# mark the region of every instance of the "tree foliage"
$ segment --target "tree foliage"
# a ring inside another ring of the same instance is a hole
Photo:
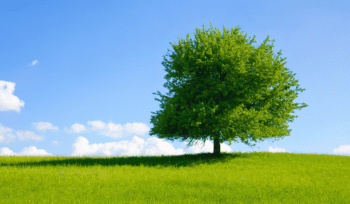
[[[292,122],[296,116],[289,114],[295,109],[299,109],[309,106],[304,103],[300,106],[292,101],[298,96],[297,92],[306,90],[300,88],[293,76],[293,72],[284,67],[287,62],[281,63],[287,58],[279,58],[282,50],[278,53],[277,57],[273,58],[273,44],[268,46],[269,36],[257,49],[251,45],[255,42],[255,37],[251,40],[239,33],[240,27],[226,31],[224,26],[222,34],[217,28],[214,32],[211,24],[211,30],[206,31],[203,24],[203,31],[196,29],[195,40],[189,39],[189,33],[185,41],[182,37],[178,44],[171,44],[174,51],[165,55],[162,64],[168,73],[164,78],[168,81],[163,85],[170,90],[165,97],[158,90],[157,94],[163,99],[154,99],[161,102],[161,110],[151,117],[151,121],[154,125],[149,134],[173,141],[179,139],[183,141],[190,140],[188,146],[192,145],[199,140],[205,142],[208,138],[212,140],[217,139],[220,143],[227,142],[231,145],[231,141],[237,142],[238,137],[243,143],[251,146],[250,141],[264,140],[268,138],[283,138],[291,135],[286,122]],[[172,61],[166,60],[165,56],[169,56]],[[296,86],[296,90],[291,90],[292,86]]]

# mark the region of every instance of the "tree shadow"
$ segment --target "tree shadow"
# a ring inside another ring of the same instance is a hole
[[[228,161],[237,158],[244,158],[249,157],[249,153],[233,152],[229,153],[223,152],[219,155],[215,155],[209,152],[207,153],[191,154],[163,156],[145,156],[111,157],[86,157],[88,156],[80,157],[47,157],[53,160],[44,161],[38,161],[18,162],[6,163],[0,162],[0,167],[10,166],[19,167],[34,167],[57,166],[84,166],[84,167],[101,165],[102,166],[123,166],[127,165],[132,166],[143,166],[160,168],[169,167],[179,168],[180,167],[192,167],[203,164],[214,164]],[[34,156],[29,158],[35,158]]]

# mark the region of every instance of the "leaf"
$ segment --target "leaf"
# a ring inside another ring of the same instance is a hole
[[[198,29],[195,35],[195,40],[190,40],[188,34],[186,40],[180,39],[178,44],[171,44],[175,52],[167,55],[171,60],[164,58],[162,64],[167,72],[165,77],[167,81],[164,86],[170,90],[168,96],[164,96],[159,93],[163,100],[155,99],[161,102],[162,111],[157,111],[151,119],[154,127],[149,131],[154,135],[172,140],[177,139],[195,139],[207,136],[209,130],[213,136],[218,136],[219,130],[225,130],[223,141],[236,141],[237,137],[244,143],[249,145],[248,140],[256,141],[268,138],[282,138],[291,134],[286,123],[291,122],[296,116],[290,115],[296,109],[307,107],[305,103],[299,104],[293,102],[299,91],[303,92],[306,89],[301,89],[294,78],[295,74],[284,67],[286,58],[272,57],[272,47],[266,43],[269,37],[258,47],[252,46],[252,41],[256,43],[255,37],[248,43],[246,36],[239,32],[239,26],[230,30],[224,29],[223,35],[217,30],[213,30],[211,25],[211,30],[206,31],[203,24],[203,30]],[[201,124],[205,124],[208,129],[198,128]],[[296,85],[297,90],[290,90]],[[185,131],[187,135],[179,135]],[[253,107],[259,103],[259,108]],[[277,53],[281,55],[281,51]]]

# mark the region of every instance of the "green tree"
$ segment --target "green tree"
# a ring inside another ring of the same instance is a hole
[[[298,94],[297,91],[302,91],[307,89],[300,89],[291,71],[283,66],[287,62],[282,63],[286,58],[279,59],[282,49],[278,54],[277,58],[273,58],[272,45],[267,44],[269,37],[257,48],[252,46],[256,36],[249,42],[239,31],[239,25],[235,29],[227,30],[223,26],[223,36],[217,28],[214,32],[211,24],[211,30],[205,31],[203,24],[203,32],[197,28],[195,35],[195,41],[190,40],[188,33],[186,42],[182,37],[178,45],[170,43],[175,51],[170,55],[171,61],[167,60],[164,55],[162,64],[168,73],[165,77],[167,81],[163,86],[169,89],[167,96],[157,93],[162,99],[154,99],[161,102],[161,110],[151,117],[151,121],[154,125],[149,134],[155,135],[159,138],[165,138],[172,141],[176,139],[189,140],[188,147],[201,139],[204,143],[208,138],[214,141],[214,155],[220,155],[220,143],[228,142],[230,146],[232,141],[237,142],[237,137],[244,143],[252,147],[249,141],[262,141],[268,138],[283,138],[291,135],[286,122],[292,122],[296,116],[290,114],[295,109],[299,109],[309,106],[303,102],[301,106],[293,101]],[[291,90],[291,86],[296,86],[296,90]],[[169,82],[172,77],[173,81]]]

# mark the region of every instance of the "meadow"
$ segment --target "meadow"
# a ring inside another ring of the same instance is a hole
[[[21,203],[90,203],[94,204],[131,203],[267,203],[338,203],[350,203],[350,157],[335,155],[256,152],[244,153],[238,152],[224,153],[219,156],[215,156],[210,153],[192,154],[169,156],[88,157],[40,156],[0,156],[0,203],[12,204]]]

